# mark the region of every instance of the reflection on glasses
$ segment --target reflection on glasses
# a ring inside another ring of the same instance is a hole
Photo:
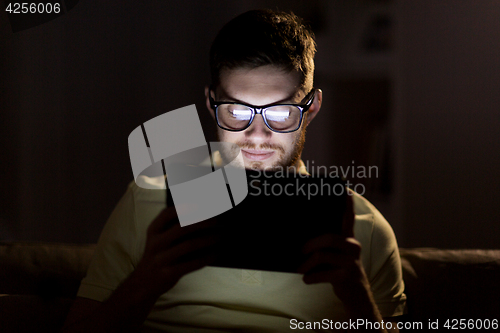
[[[269,129],[276,132],[283,133],[293,132],[300,128],[304,113],[309,109],[313,102],[316,90],[312,89],[306,97],[307,102],[304,104],[272,104],[261,106],[260,107],[242,103],[222,102],[217,102],[213,100],[210,93],[210,103],[216,114],[216,120],[219,127],[229,131],[242,131],[250,126],[256,114],[261,114],[265,123]]]

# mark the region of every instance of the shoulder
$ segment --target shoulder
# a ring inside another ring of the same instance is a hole
[[[158,211],[166,207],[166,182],[164,176],[155,177],[139,176],[136,180],[129,183],[128,190],[133,197],[133,201],[138,220],[143,220],[141,216],[149,211],[154,207],[156,208],[152,210]]]
[[[352,192],[353,196],[355,216],[355,237],[362,245],[361,258],[366,273],[370,283],[373,294],[382,316],[387,317],[400,315],[404,313],[406,298],[404,291],[404,284],[398,246],[396,237],[390,224],[375,207],[375,206],[362,196],[356,193]]]
[[[150,203],[160,204],[166,202],[165,179],[163,176],[155,177],[149,177],[140,175],[136,180],[129,183],[127,193],[133,197],[133,202],[136,209],[141,209],[142,205]]]
[[[139,244],[140,246],[146,235],[146,230],[151,223],[166,206],[166,200],[165,179],[163,176],[155,177],[139,176],[136,180],[129,183],[127,193],[130,197],[127,201],[131,206],[127,211],[133,217]]]
[[[362,260],[368,274],[371,271],[377,271],[387,258],[398,254],[398,247],[396,237],[390,224],[372,203],[362,196],[352,191],[355,215],[354,235],[356,239],[361,243],[362,249]]]
[[[355,215],[373,214],[380,213],[376,208],[374,205],[361,195],[357,193],[350,189],[348,189],[348,194],[352,196],[353,199]]]
[[[130,182],[128,187],[133,189],[136,192],[141,192],[141,190],[158,190],[165,189],[166,187],[166,179],[163,175],[155,177],[150,177],[142,175],[139,175],[136,180]]]
[[[395,236],[392,228],[389,223],[375,206],[369,201],[361,195],[349,189],[351,195],[352,194],[355,216],[355,236],[364,235],[369,236],[371,241],[374,241],[373,236],[385,238],[387,242],[394,240],[395,242]]]

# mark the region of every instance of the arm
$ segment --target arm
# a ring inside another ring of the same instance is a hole
[[[179,226],[175,209],[166,207],[148,227],[145,251],[136,269],[126,278],[107,300],[102,303],[83,298],[78,298],[70,310],[62,332],[138,332],[159,296],[171,289],[181,277],[210,263],[215,257],[215,250],[213,246],[218,240],[212,230],[213,223],[207,221],[184,227]]]
[[[352,197],[348,194],[346,211],[343,221],[342,235],[331,234],[323,235],[309,241],[303,248],[304,254],[309,254],[308,258],[299,269],[299,273],[304,273],[303,281],[307,284],[326,282],[331,284],[336,295],[343,303],[349,318],[354,320],[361,319],[371,322],[382,322],[382,317],[372,294],[370,284],[361,262],[361,245],[354,237],[354,213]],[[382,328],[376,332],[388,332]]]
[[[75,300],[71,308],[63,328],[62,332],[138,332],[140,327],[146,318],[155,301],[144,298],[142,302],[131,297],[127,290],[127,280],[112,294],[108,300],[102,303],[98,301],[80,297]]]
[[[392,327],[391,329],[387,329],[387,332],[392,333],[399,333],[399,329],[397,328],[397,324],[398,322],[392,318],[388,317],[390,318],[385,317],[387,318],[384,318],[384,322],[390,322],[392,323]]]

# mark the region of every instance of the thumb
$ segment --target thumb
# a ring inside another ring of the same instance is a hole
[[[346,199],[345,211],[343,216],[342,229],[342,234],[346,237],[354,237],[354,225],[355,217],[353,203],[353,193],[351,192],[347,192]]]

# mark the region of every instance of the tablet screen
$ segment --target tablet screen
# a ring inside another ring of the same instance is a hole
[[[308,240],[326,233],[340,233],[342,229],[342,218],[345,208],[345,197],[346,193],[345,182],[338,178],[301,176],[302,175],[266,175],[247,172],[248,188],[248,195],[239,205],[217,217],[218,223],[222,224],[223,240],[222,255],[212,266],[276,271],[285,272],[295,272],[305,259],[301,252],[302,247]]]
[[[257,171],[247,170],[248,194],[240,204],[216,217],[222,236],[220,246],[220,255],[210,266],[234,268],[264,270],[295,273],[305,259],[301,251],[302,247],[308,240],[326,233],[341,233],[342,217],[345,209],[346,193],[345,182],[339,178],[333,178],[326,176],[317,176],[313,177],[299,174],[268,173]]]

